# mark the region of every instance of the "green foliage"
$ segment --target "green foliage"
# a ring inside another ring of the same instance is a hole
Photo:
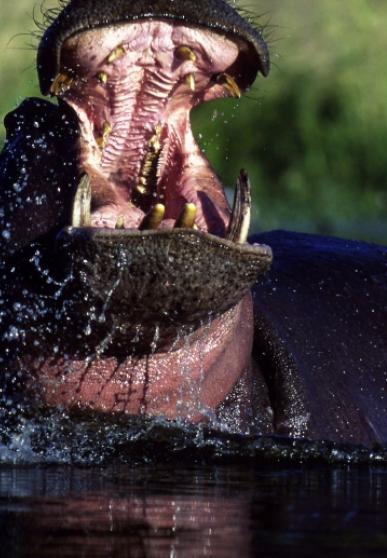
[[[387,242],[387,36],[385,29],[387,22],[387,3],[383,0],[256,0],[248,9],[254,13],[267,13],[259,21],[270,22],[265,31],[271,48],[273,64],[272,72],[268,79],[259,78],[255,87],[239,102],[227,100],[200,107],[193,116],[194,129],[206,154],[226,184],[232,186],[241,166],[248,169],[253,183],[255,204],[255,227],[262,229],[279,227],[308,230]],[[7,47],[0,74],[2,97],[0,101],[0,114],[4,114],[16,105],[24,96],[38,92],[33,72],[34,53],[16,50],[32,40],[28,37],[18,37]],[[18,0],[18,14],[9,26],[6,17],[0,30],[0,45],[5,45],[15,30],[24,31],[31,29],[32,0]]]

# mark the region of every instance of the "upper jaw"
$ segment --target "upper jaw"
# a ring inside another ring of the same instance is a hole
[[[61,59],[61,70],[51,88],[51,93],[60,97],[73,108],[78,118],[80,130],[80,168],[87,178],[80,183],[75,199],[72,225],[127,229],[188,227],[226,238],[234,227],[223,187],[195,142],[190,125],[190,110],[201,102],[227,96],[239,97],[242,92],[238,84],[236,61],[243,45],[218,34],[162,21],[146,21],[84,32],[71,38],[64,44]],[[245,232],[237,241],[246,242],[248,227],[245,222],[238,227]],[[247,217],[249,211],[237,215]]]
[[[124,0],[70,0],[55,18],[48,11],[46,19],[48,26],[39,45],[37,61],[41,90],[44,95],[48,94],[51,86],[59,70],[62,47],[67,39],[86,30],[117,25],[123,23],[158,19],[210,30],[244,42],[244,48],[239,52],[238,64],[244,63],[246,67],[242,77],[244,87],[250,86],[254,81],[258,72],[265,76],[269,74],[270,64],[268,48],[262,36],[261,30],[242,17],[240,13],[225,0],[202,0],[190,1],[160,0],[139,0],[131,2]]]

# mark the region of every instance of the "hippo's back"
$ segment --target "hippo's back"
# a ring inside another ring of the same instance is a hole
[[[387,442],[387,247],[313,235],[277,231],[255,236],[252,240],[270,245],[274,253],[274,263],[271,271],[257,283],[253,291],[256,323],[256,341],[254,355],[266,377],[275,413],[276,432],[299,436],[367,444]]]

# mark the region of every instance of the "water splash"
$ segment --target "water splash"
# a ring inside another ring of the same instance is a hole
[[[194,426],[184,421],[168,421],[162,418],[150,419],[123,416],[108,416],[96,413],[66,412],[58,410],[42,412],[39,416],[21,420],[17,426],[4,426],[8,421],[1,420],[0,440],[0,464],[31,464],[38,463],[96,465],[113,463],[144,464],[175,462],[190,464],[194,463],[245,464],[247,460],[253,464],[287,464],[294,463],[387,465],[387,448],[368,449],[364,447],[347,445],[330,442],[236,434],[224,429],[215,429],[210,426]]]

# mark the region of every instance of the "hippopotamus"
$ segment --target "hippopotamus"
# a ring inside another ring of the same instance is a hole
[[[224,0],[69,0],[49,22],[38,47],[37,65],[41,94],[57,98],[57,105],[43,99],[27,99],[4,119],[8,138],[0,158],[0,205],[2,269],[1,308],[1,380],[4,403],[13,408],[53,408],[187,420],[194,423],[211,422],[238,431],[357,443],[370,446],[387,440],[387,248],[359,242],[281,231],[249,236],[251,189],[247,172],[242,170],[236,181],[233,207],[229,206],[223,186],[196,143],[190,124],[190,110],[201,103],[225,97],[240,97],[259,76],[266,77],[270,70],[269,50],[261,32]]]

